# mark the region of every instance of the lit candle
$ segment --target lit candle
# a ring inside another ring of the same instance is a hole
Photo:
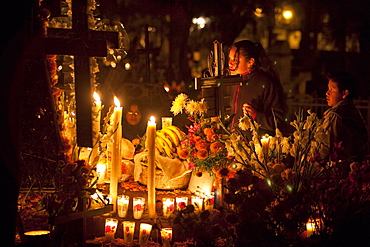
[[[176,197],[177,210],[180,210],[185,209],[188,203],[188,197]]]
[[[117,97],[114,97],[115,106],[112,120],[113,129],[114,133],[113,136],[112,159],[112,164],[110,180],[110,195],[112,196],[113,208],[113,212],[117,212],[117,199],[118,181],[121,176],[122,164],[121,165],[122,160],[121,155],[121,148],[122,128],[121,124],[122,112],[122,108],[119,101]]]
[[[134,219],[141,219],[144,209],[145,202],[145,198],[143,197],[134,197],[133,200],[133,215]]]
[[[155,148],[156,130],[156,126],[155,119],[152,115],[149,121],[148,120],[147,133],[147,137],[148,159],[148,180],[147,184],[148,192],[148,210],[149,218],[150,218],[154,219],[156,215],[155,206],[155,152]]]
[[[162,122],[162,129],[172,125],[172,117],[163,117],[161,118]]]
[[[317,219],[315,220],[310,219],[307,223],[306,226],[306,236],[309,237],[313,235],[313,234],[317,234],[317,231],[316,230],[320,228],[320,220]]]
[[[139,245],[147,245],[150,234],[152,229],[152,225],[145,223],[141,223],[140,226],[139,241]]]
[[[105,228],[105,236],[106,240],[110,241],[114,239],[114,236],[116,232],[118,221],[117,219],[112,218],[108,218],[106,219]]]
[[[119,195],[117,198],[117,204],[118,212],[118,216],[123,218],[126,217],[128,209],[129,203],[129,196],[127,195]]]
[[[123,224],[123,229],[124,241],[129,243],[133,242],[134,237],[135,223],[136,222],[128,221],[124,221]]]
[[[172,228],[163,228],[161,229],[161,233],[162,243],[163,247],[171,247],[172,237]]]
[[[103,184],[105,183],[104,178],[105,180],[106,164],[102,163],[98,163],[96,167],[96,170],[98,178],[97,184]]]
[[[262,136],[261,142],[262,146],[263,157],[264,157],[265,161],[266,163],[268,159],[269,143],[270,139],[269,136]]]
[[[174,210],[175,199],[173,198],[163,198],[162,203],[163,201],[163,214],[165,217],[169,217]]]
[[[98,154],[98,150],[99,144],[98,142],[100,134],[100,129],[101,109],[101,104],[100,95],[99,97],[98,93],[94,92],[93,96],[94,100],[94,105],[92,113],[94,115],[92,116],[93,122],[92,128],[93,132],[93,147],[90,158],[90,161],[94,161],[94,160]]]
[[[209,196],[205,199],[204,204],[205,211],[206,210],[213,211],[214,207],[214,196]]]
[[[198,196],[192,196],[191,198],[191,202],[193,206],[194,204],[195,211],[196,213],[201,211],[202,209],[203,202],[203,198],[202,198]]]

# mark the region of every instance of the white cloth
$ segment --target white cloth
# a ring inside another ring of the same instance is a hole
[[[156,167],[163,171],[163,175],[162,181],[165,185],[172,180],[184,176],[193,171],[188,169],[188,164],[186,161],[182,161],[176,158],[172,159],[158,155],[155,155],[155,161]],[[146,166],[148,162],[147,157],[148,152],[142,152],[135,155],[134,160],[135,164],[134,173],[134,180],[139,181],[142,170],[142,164],[146,164]]]

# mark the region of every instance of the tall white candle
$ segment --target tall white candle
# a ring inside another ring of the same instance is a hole
[[[118,185],[118,181],[121,176],[122,164],[121,150],[122,128],[121,122],[122,114],[122,108],[119,101],[117,97],[114,97],[115,106],[113,116],[113,129],[114,133],[113,136],[112,159],[112,164],[110,180],[110,194],[112,198],[113,206],[113,212],[117,212],[117,197]]]
[[[93,123],[92,127],[93,133],[93,147],[90,158],[90,162],[94,161],[95,157],[98,156],[98,149],[99,145],[98,141],[100,133],[100,129],[101,111],[101,103],[100,96],[97,94],[99,93],[94,92],[93,96],[94,100],[93,115]]]
[[[149,218],[153,218],[154,219],[156,215],[155,206],[155,154],[155,150],[156,128],[156,124],[155,119],[152,115],[149,121],[148,120],[147,133],[147,137],[148,159],[148,180],[147,184],[148,190],[148,210]]]
[[[98,178],[97,184],[103,184],[105,183],[104,179],[105,179],[106,168],[106,164],[102,163],[98,163],[96,167],[96,170]]]

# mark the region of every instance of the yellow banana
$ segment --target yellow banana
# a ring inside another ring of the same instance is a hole
[[[180,131],[177,127],[173,126],[170,126],[163,129],[162,130],[162,131],[168,139],[170,139],[173,144],[174,149],[175,148],[181,145],[181,140],[182,140]]]
[[[178,138],[180,141],[180,142],[184,139],[186,135],[181,129],[176,126],[170,125],[172,126],[168,126],[167,128],[174,132],[178,137]]]
[[[158,133],[160,131],[157,131],[157,133],[156,141],[158,145],[158,147],[162,152],[163,153],[170,158],[173,158],[172,143],[167,139],[166,139],[162,133]]]

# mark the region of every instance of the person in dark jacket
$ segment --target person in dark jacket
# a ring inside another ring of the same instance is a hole
[[[328,90],[326,93],[326,98],[329,108],[324,114],[324,128],[327,128],[329,142],[328,146],[324,147],[321,152],[321,157],[326,157],[336,151],[340,159],[352,161],[360,161],[363,156],[367,154],[368,150],[368,131],[366,125],[360,112],[357,108],[355,104],[354,98],[356,94],[356,82],[350,74],[345,72],[336,73],[328,74]]]
[[[242,83],[234,87],[233,98],[233,102],[231,103],[232,111],[235,115],[234,122],[236,122],[247,113],[260,125],[260,135],[264,134],[275,135],[275,129],[278,127],[283,134],[287,134],[288,126],[284,118],[287,108],[286,102],[282,86],[278,75],[272,66],[271,62],[268,58],[264,49],[260,43],[255,43],[248,40],[243,40],[235,43],[230,47],[228,64],[231,75],[242,75]]]

